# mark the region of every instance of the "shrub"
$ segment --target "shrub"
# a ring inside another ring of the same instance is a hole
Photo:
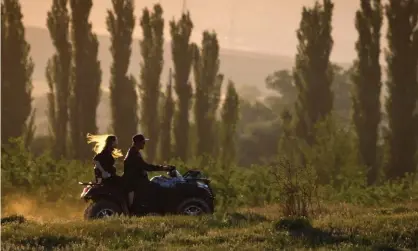
[[[319,201],[317,181],[317,177],[314,169],[308,165],[304,167],[298,166],[286,157],[280,157],[276,164],[272,169],[272,173],[279,188],[280,200],[284,215],[289,216],[312,216],[319,208]]]

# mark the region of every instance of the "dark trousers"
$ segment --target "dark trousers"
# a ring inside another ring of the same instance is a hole
[[[125,190],[123,182],[122,177],[118,176],[115,175],[103,180],[103,184],[107,186],[110,186],[117,192],[118,196],[121,196],[127,199],[127,193]]]

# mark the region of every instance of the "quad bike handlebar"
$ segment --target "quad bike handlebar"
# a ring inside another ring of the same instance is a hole
[[[169,171],[173,171],[176,170],[176,167],[172,165],[168,165],[167,167],[169,168]]]

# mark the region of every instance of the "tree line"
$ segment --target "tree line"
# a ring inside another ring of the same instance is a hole
[[[281,128],[280,138],[270,139],[274,151],[287,152],[291,147],[293,138],[311,148],[315,147],[321,140],[318,125],[335,121],[335,111],[343,113],[356,150],[357,166],[364,166],[368,184],[374,184],[382,171],[390,179],[399,178],[416,171],[418,140],[418,82],[417,78],[418,58],[418,2],[414,0],[390,0],[385,5],[379,0],[360,0],[354,23],[359,36],[355,45],[357,56],[350,69],[343,70],[329,60],[333,48],[332,23],[334,4],[331,0],[322,0],[309,7],[303,7],[297,35],[298,45],[293,69],[277,71],[266,79],[267,86],[283,94],[268,106],[280,115],[280,120],[270,128]],[[111,38],[111,51],[113,58],[111,84],[112,131],[119,137],[122,145],[128,145],[131,137],[139,129],[152,139],[146,150],[147,158],[165,160],[177,156],[185,162],[193,156],[217,156],[227,163],[236,161],[236,133],[241,130],[240,121],[250,113],[262,112],[265,119],[276,118],[261,107],[248,104],[239,98],[233,83],[229,81],[225,101],[221,102],[221,93],[224,77],[219,70],[219,45],[216,33],[204,31],[200,47],[190,41],[193,24],[189,13],[183,13],[180,19],[170,21],[171,50],[174,66],[163,94],[160,79],[163,64],[164,20],[162,7],[157,4],[151,9],[145,8],[138,19],[143,35],[140,44],[142,59],[139,76],[127,76],[132,43],[132,34],[136,21],[133,0],[112,0],[113,9],[109,10],[106,22]],[[96,111],[100,96],[101,68],[97,58],[98,42],[88,19],[92,4],[90,0],[54,0],[46,21],[57,52],[49,60],[46,72],[49,85],[49,113],[51,130],[54,140],[56,156],[69,156],[82,159],[91,156],[84,140],[86,133],[97,133]],[[2,6],[2,52],[2,86],[2,139],[24,135],[27,140],[33,139],[33,113],[31,106],[31,76],[33,68],[21,21],[20,6],[17,0],[5,0]],[[385,57],[387,68],[383,69],[380,62],[383,19],[389,24],[386,34],[388,45]],[[302,164],[308,164],[307,153],[299,150],[295,153]],[[388,92],[384,108],[380,98],[384,84]],[[350,85],[335,85],[343,79],[349,79]],[[383,81],[382,74],[386,69],[387,81]],[[250,105],[253,110],[241,110]]]
[[[357,57],[351,69],[352,87],[351,93],[352,105],[352,122],[355,134],[355,143],[357,147],[359,163],[367,169],[367,184],[374,184],[378,178],[380,171],[384,172],[387,178],[401,178],[410,173],[415,173],[417,169],[418,119],[418,81],[417,77],[418,59],[418,2],[413,0],[390,0],[387,4],[383,5],[380,0],[360,0],[360,9],[356,12],[355,25],[358,32],[358,38],[355,46],[357,53]],[[312,146],[318,141],[316,125],[327,119],[330,115],[333,107],[334,97],[331,86],[334,76],[329,58],[333,48],[332,29],[332,17],[334,5],[331,0],[323,0],[322,5],[318,2],[311,8],[303,8],[301,21],[297,34],[299,43],[293,71],[293,80],[298,91],[293,114],[284,113],[291,116],[292,128],[291,133],[304,140],[308,146]],[[388,91],[385,104],[388,123],[384,127],[382,135],[384,142],[384,154],[378,155],[380,127],[381,123],[382,105],[380,99],[382,88],[382,68],[380,63],[382,23],[385,16],[388,24],[388,29],[386,35],[388,46],[385,56],[387,65],[387,76],[386,84]],[[384,158],[383,170],[378,169],[379,158]]]
[[[178,157],[185,162],[193,154],[203,154],[212,155],[216,149],[213,140],[222,134],[235,135],[235,128],[238,118],[239,99],[233,81],[229,82],[225,99],[221,101],[223,77],[219,70],[219,45],[216,33],[204,31],[201,46],[190,42],[193,24],[189,13],[183,13],[180,19],[169,21],[174,68],[171,70],[165,93],[162,93],[160,78],[163,66],[164,20],[162,7],[156,3],[152,9],[145,8],[139,18],[134,16],[134,0],[112,0],[112,9],[108,10],[106,23],[111,39],[110,51],[113,57],[111,68],[110,92],[112,119],[111,132],[117,135],[122,146],[128,146],[133,135],[141,131],[151,139],[146,149],[147,158],[151,161],[158,159],[166,161],[173,157]],[[48,13],[46,22],[56,53],[49,58],[45,74],[49,85],[48,101],[48,115],[55,156],[82,159],[90,158],[91,152],[85,140],[87,133],[97,133],[96,112],[100,101],[102,68],[98,59],[98,41],[88,17],[94,4],[92,0],[54,0]],[[3,81],[11,85],[7,88],[2,84],[2,95],[7,98],[19,93],[25,101],[14,98],[9,101],[3,99],[2,107],[11,114],[2,113],[5,120],[2,127],[4,140],[23,135],[26,130],[27,120],[31,110],[31,76],[33,69],[29,52],[29,46],[25,40],[19,1],[8,0],[2,3],[2,11],[8,15],[2,15],[4,49],[10,54],[3,55],[2,64],[6,71],[2,74]],[[133,31],[138,22],[142,30],[142,38],[139,43],[142,58],[141,63],[141,70],[137,77],[127,74],[130,61]],[[218,146],[228,146],[228,150],[222,147],[222,152],[235,155],[234,138],[225,136]],[[196,153],[191,152],[195,147],[188,142],[192,129],[196,132],[197,146]],[[195,76],[195,87],[191,85],[190,76],[192,69]],[[190,119],[192,106],[196,122],[193,124]],[[22,71],[17,74],[6,72],[12,68]],[[14,124],[7,122],[11,118],[20,118]],[[10,58],[14,58],[19,62],[11,63]],[[19,33],[16,37],[11,36],[13,32]],[[219,113],[226,114],[223,118]]]

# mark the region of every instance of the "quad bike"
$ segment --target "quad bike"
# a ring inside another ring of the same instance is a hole
[[[203,177],[203,173],[198,170],[190,170],[182,175],[174,167],[167,173],[169,177],[161,175],[153,177],[149,180],[155,188],[155,197],[147,203],[142,203],[130,210],[128,206],[128,196],[124,193],[122,189],[113,185],[106,185],[106,183],[89,183],[79,182],[79,184],[85,186],[80,197],[87,202],[91,201],[90,205],[84,210],[84,219],[94,219],[106,217],[119,214],[140,216],[149,215],[181,214],[186,215],[193,215],[210,214],[214,212],[214,194],[209,184],[210,180]]]

